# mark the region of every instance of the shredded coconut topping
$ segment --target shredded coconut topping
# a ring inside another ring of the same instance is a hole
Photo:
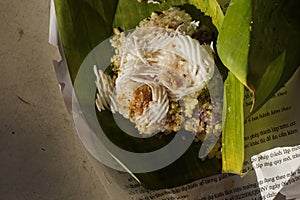
[[[193,21],[187,13],[176,8],[171,8],[160,15],[153,13],[150,19],[143,20],[137,28],[126,36],[123,32],[111,39],[112,46],[116,49],[116,53],[112,60],[117,77],[114,81],[100,70],[94,69],[97,78],[96,82],[98,91],[96,103],[99,110],[110,109],[114,112],[118,112],[135,123],[137,128],[141,134],[152,134],[158,132],[170,130],[169,123],[179,122],[170,111],[170,105],[176,105],[172,102],[178,101],[196,93],[203,89],[214,74],[214,69],[215,65],[212,54],[212,50],[208,46],[200,45],[199,41],[195,40],[191,36],[195,31],[200,22]],[[175,113],[177,117],[179,113]]]

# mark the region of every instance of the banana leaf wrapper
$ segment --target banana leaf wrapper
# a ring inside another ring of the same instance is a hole
[[[195,143],[174,163],[160,170],[152,172],[135,174],[144,187],[153,189],[173,187],[187,183],[200,178],[223,172],[229,172],[241,174],[244,157],[244,121],[256,111],[282,87],[296,71],[300,63],[300,37],[299,12],[296,11],[300,8],[298,1],[269,0],[265,1],[254,0],[226,1],[166,0],[156,4],[139,3],[133,0],[113,0],[109,1],[99,0],[55,0],[55,5],[60,36],[65,56],[72,80],[73,82],[81,65],[88,54],[101,42],[110,36],[114,27],[120,27],[125,30],[135,28],[139,21],[149,16],[154,11],[163,11],[172,6],[181,6],[195,18],[203,21],[214,30],[217,43],[217,52],[220,58],[218,66],[220,71],[225,75],[224,92],[222,147],[222,163],[216,159],[202,161],[197,157],[201,143]],[[109,132],[110,139],[117,145],[132,151],[142,152],[148,150],[155,149],[166,144],[172,139],[171,135],[159,139],[151,138],[144,140],[130,137],[120,131],[112,121],[112,115],[108,112],[100,112],[98,116],[98,120],[105,132]],[[253,105],[251,110],[244,110],[244,91],[246,87],[253,95]],[[84,104],[85,98],[77,97],[80,104]]]

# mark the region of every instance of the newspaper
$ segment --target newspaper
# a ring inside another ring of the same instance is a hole
[[[299,69],[290,81],[262,108],[254,115],[245,121],[245,154],[244,171],[245,175],[241,177],[237,175],[229,174],[221,174],[198,180],[182,186],[169,189],[159,190],[148,190],[142,187],[132,176],[127,173],[117,171],[109,168],[97,161],[94,165],[98,175],[111,199],[148,200],[154,199],[163,200],[185,199],[198,200],[231,199],[300,199],[300,153],[300,120],[299,103],[300,97],[296,95],[299,88]],[[87,150],[94,156],[95,160],[112,159],[109,154],[99,154],[100,149],[97,145],[98,138],[94,135],[86,123],[79,107],[74,100],[71,81],[66,64],[62,61],[59,62],[55,61],[54,64],[57,75],[68,110],[73,113],[74,120],[79,136]],[[54,9],[53,0],[51,0],[50,30],[49,42],[55,45],[59,46],[59,40]]]
[[[292,185],[296,188],[297,185],[300,189],[300,145],[294,147],[276,148],[272,150],[267,151],[252,157],[252,163],[257,175],[257,180],[261,193],[262,199],[270,199],[274,198],[277,194],[283,187]],[[300,199],[300,192],[291,193],[293,192],[287,193],[283,191],[280,193],[283,193],[290,198],[295,199],[295,198]]]
[[[246,155],[250,155],[249,150],[259,152],[272,147],[277,146],[296,145],[289,147],[275,148],[258,154],[254,156],[249,156],[249,161],[245,158],[245,165],[244,172],[247,174],[243,177],[231,174],[222,174],[198,180],[186,185],[170,189],[153,191],[145,189],[132,177],[126,173],[113,170],[99,164],[96,167],[100,179],[103,180],[106,189],[110,195],[111,199],[118,199],[122,196],[123,199],[147,200],[154,199],[162,200],[181,199],[190,199],[194,200],[203,199],[269,199],[294,199],[300,198],[300,193],[297,189],[300,185],[300,156],[299,133],[299,112],[295,112],[299,98],[290,98],[288,94],[293,95],[297,90],[296,86],[299,81],[299,73],[296,73],[292,80],[283,88],[254,116],[253,120],[249,121],[245,125],[247,131],[245,135],[245,145]],[[270,110],[278,110],[277,107],[283,108],[282,111],[273,112],[276,117],[266,116],[260,113],[266,113]],[[75,123],[85,123],[75,118]],[[256,126],[256,123],[268,125],[269,126]],[[98,157],[96,152],[91,153],[96,157]],[[295,109],[285,109],[287,106]],[[85,125],[81,124],[81,128]],[[256,136],[258,132],[260,136]],[[261,151],[257,148],[263,149]]]

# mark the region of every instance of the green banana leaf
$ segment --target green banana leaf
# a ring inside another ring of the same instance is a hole
[[[110,36],[114,27],[120,27],[125,30],[134,28],[139,21],[147,17],[154,11],[161,11],[167,9],[171,6],[183,6],[190,11],[191,15],[201,21],[208,20],[197,11],[193,11],[192,5],[211,17],[213,23],[219,33],[217,47],[218,54],[223,62],[230,72],[225,84],[223,131],[223,160],[222,166],[218,160],[208,160],[204,162],[199,162],[199,158],[190,152],[198,153],[200,144],[195,144],[174,164],[156,172],[139,174],[135,174],[144,186],[152,189],[180,185],[202,177],[219,173],[223,167],[224,172],[241,173],[244,153],[243,148],[243,94],[242,89],[244,85],[250,89],[254,95],[253,102],[254,102],[253,111],[255,111],[265,103],[291,76],[299,65],[299,28],[297,8],[296,1],[292,2],[277,1],[232,0],[228,8],[228,1],[221,1],[223,10],[227,9],[225,17],[218,3],[214,0],[164,0],[158,5],[154,4],[140,3],[134,0],[55,0],[55,5],[58,23],[59,32],[65,56],[72,80],[74,81],[79,68],[87,55],[101,42]],[[109,122],[104,119],[110,119],[109,113],[102,111],[99,115],[99,122],[109,133],[112,128]],[[139,140],[131,138],[125,148],[132,148],[131,145],[137,148],[136,143],[143,147],[144,143]],[[122,144],[118,137],[121,133],[116,130],[115,135],[110,137],[115,143]],[[161,146],[170,140],[169,136],[161,141]],[[188,169],[183,175],[179,169]],[[225,112],[227,108],[232,108],[231,112]],[[176,176],[180,172],[181,177]]]
[[[245,110],[245,114],[246,118],[255,112],[275,94],[291,77],[300,65],[300,25],[299,21],[300,15],[298,11],[300,7],[300,1],[270,0],[232,0],[226,12],[222,26],[219,32],[217,47],[219,55],[223,63],[237,79],[247,87],[253,95],[253,104],[251,110]],[[231,123],[224,123],[223,132],[223,136],[225,136],[225,143],[222,154],[226,156],[226,165],[223,164],[223,171],[230,172],[239,172],[242,167],[242,163],[234,163],[232,164],[227,161],[236,159],[236,155],[230,155],[230,152],[240,152],[239,159],[244,153],[238,145],[242,141],[240,137],[236,138],[230,129],[234,125]],[[227,96],[228,107],[236,107],[238,102],[242,108],[243,101],[228,101],[232,96]],[[239,131],[243,136],[243,131],[239,128],[244,123],[240,121],[235,126],[235,131]],[[227,88],[227,92],[235,92],[235,84],[234,83]],[[234,140],[230,143],[226,143],[227,136]],[[235,116],[239,116],[237,112]]]
[[[300,5],[300,1],[268,0],[264,1],[254,0],[232,0],[227,10],[223,25],[219,33],[218,42],[218,49],[219,55],[222,61],[228,68],[244,85],[250,89],[253,94],[253,106],[252,113],[256,111],[288,81],[298,68],[300,63],[300,59],[299,55],[300,51],[300,26],[299,19],[300,15],[298,11]],[[282,59],[282,62],[277,62],[276,59]],[[266,81],[276,78],[276,80],[270,81]]]
[[[223,127],[222,144],[224,144],[222,147],[222,168],[223,172],[241,173],[243,165],[244,159],[244,112],[243,108],[244,96],[244,85],[234,76],[232,72],[229,72],[226,80],[224,84],[224,94],[223,117]]]
[[[112,35],[112,25],[117,4],[117,0],[111,0],[107,1],[101,0],[54,0],[55,8],[56,12],[60,38],[72,81],[76,78],[76,75],[81,64],[90,51],[102,41]]]

